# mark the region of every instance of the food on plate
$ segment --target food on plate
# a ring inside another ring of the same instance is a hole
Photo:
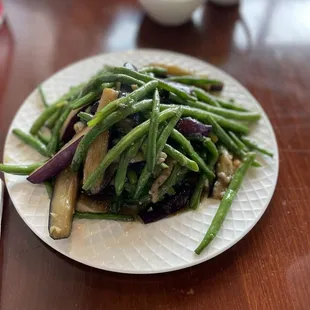
[[[224,87],[223,82],[209,77],[192,75],[190,71],[170,65],[154,64],[139,69],[127,62],[123,67],[106,66],[86,82],[72,88],[54,103],[48,105],[41,85],[39,91],[45,109],[32,125],[28,134],[18,129],[13,129],[13,134],[24,143],[47,158],[45,162],[19,165],[0,164],[0,172],[22,175],[26,175],[29,182],[36,184],[44,184],[51,199],[49,217],[49,234],[54,240],[70,237],[73,219],[100,219],[122,221],[140,221],[145,224],[155,222],[184,210],[195,212],[204,196],[220,200],[219,208],[204,238],[195,251],[199,255],[217,234],[249,168],[262,166],[255,158],[254,150],[272,157],[271,152],[247,137],[250,123],[260,120],[260,113],[250,111],[231,100],[226,100],[218,94]]]

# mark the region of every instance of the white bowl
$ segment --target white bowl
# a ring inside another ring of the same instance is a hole
[[[150,17],[150,18],[159,23],[163,25],[177,26],[183,24],[189,20],[191,16],[195,9],[199,7],[205,0],[139,0],[143,7]]]

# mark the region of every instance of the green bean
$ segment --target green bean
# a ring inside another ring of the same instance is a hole
[[[216,107],[220,107],[220,105],[217,101],[212,98],[212,96],[202,89],[198,88],[195,87],[193,91],[196,96],[197,96],[198,100],[200,100],[209,104]]]
[[[103,220],[101,219],[107,220],[124,221],[128,222],[131,221],[135,221],[135,217],[131,215],[118,214],[112,213],[92,213],[84,212],[86,213],[79,212],[75,212],[74,217],[74,218],[81,219],[92,219]]]
[[[191,144],[190,141],[185,138],[180,132],[175,129],[171,132],[171,138],[173,139],[181,145],[185,151],[198,165],[207,176],[209,180],[214,180],[212,179],[216,176],[214,174],[209,168],[204,161],[194,149]]]
[[[134,142],[142,137],[148,132],[150,124],[150,120],[147,120],[136,127],[126,135],[111,149],[109,151],[104,158],[99,166],[88,178],[83,186],[83,190],[89,190],[101,175],[103,175],[107,167],[127,149],[129,145],[130,145]],[[159,116],[159,124],[175,115],[177,109],[172,109],[161,112]]]
[[[220,229],[224,221],[234,199],[246,174],[247,171],[254,161],[255,159],[255,154],[251,153],[247,157],[242,165],[236,170],[228,187],[223,198],[222,199],[218,209],[202,241],[199,246],[195,249],[195,253],[199,255],[210,243],[216,236]]]
[[[160,67],[150,66],[146,66],[148,67],[144,67],[139,70],[140,73],[155,73],[153,74],[161,76],[166,75],[168,70],[166,68]]]
[[[224,146],[234,154],[235,154],[239,157],[242,158],[243,156],[241,151],[235,143],[225,131],[212,116],[207,115],[206,118],[208,122],[208,123],[212,125],[212,129],[213,131],[217,136],[220,142],[223,143]]]
[[[106,75],[106,79],[110,81],[117,82],[115,81],[125,84],[135,84],[140,86],[146,83],[138,79],[136,79],[127,75],[121,74],[116,74],[110,73]]]
[[[201,174],[198,181],[193,194],[192,195],[189,204],[189,208],[193,209],[197,209],[200,203],[203,190],[204,189],[207,178],[205,174]],[[208,161],[208,165],[212,170],[218,159],[219,155],[219,154],[218,150],[216,146],[209,137],[202,137],[201,140],[203,144],[203,145],[208,151],[210,156],[209,157]]]
[[[208,159],[209,163],[208,164],[210,168],[213,168],[217,161],[219,156],[219,154],[218,150],[216,146],[209,137],[204,137],[203,142],[204,147],[208,150],[211,156],[209,160]]]
[[[69,105],[67,106],[66,106],[63,112],[53,128],[51,138],[48,145],[47,146],[47,153],[51,156],[56,153],[57,149],[58,149],[60,136],[60,131],[65,121],[69,115],[71,110],[71,106]]]
[[[158,88],[163,89],[176,94],[178,96],[186,100],[196,100],[196,98],[190,95],[184,91],[162,80],[134,71],[124,67],[115,67],[112,69],[114,73],[123,73],[143,81],[145,82],[154,81],[158,81]]]
[[[246,137],[242,136],[241,138],[240,136],[241,141],[252,150],[256,150],[268,156],[273,157],[273,153],[268,150],[263,148],[260,146],[254,141]]]
[[[45,123],[47,128],[52,129],[55,125],[57,121],[62,113],[63,109],[65,109],[65,106],[64,106],[55,112],[54,113],[51,117],[47,119],[46,123]]]
[[[89,104],[99,98],[100,94],[102,90],[101,87],[98,91],[94,91],[89,93],[78,99],[73,102],[72,101],[71,108],[72,110],[77,109],[78,109]]]
[[[200,174],[199,178],[194,191],[190,199],[189,204],[189,208],[194,210],[197,209],[200,203],[201,199],[201,197],[207,178],[205,174]]]
[[[77,171],[84,160],[86,156],[88,149],[90,145],[97,137],[101,133],[107,130],[115,124],[130,115],[150,108],[152,104],[152,100],[144,100],[131,105],[124,109],[120,109],[117,111],[112,113],[104,119],[102,123],[94,127],[83,137],[78,146],[72,161],[71,167],[73,171]]]
[[[218,80],[214,80],[202,77],[196,76],[187,75],[185,76],[177,76],[169,77],[168,80],[172,81],[177,82],[188,85],[205,86],[211,85],[214,86],[223,86],[223,82],[222,82]]]
[[[123,191],[125,182],[127,169],[131,159],[136,155],[141,145],[141,141],[136,141],[133,145],[129,147],[127,151],[122,155],[121,155],[117,171],[114,180],[115,192],[118,197],[122,192]]]
[[[222,99],[212,95],[210,95],[211,97],[219,103],[221,107],[228,109],[240,111],[248,112],[249,110],[235,103],[225,101]]]
[[[231,119],[243,121],[255,121],[259,120],[261,116],[260,113],[252,112],[244,112],[233,110],[226,109],[209,105],[203,102],[197,101],[188,100],[186,101],[178,97],[173,94],[170,94],[169,98],[175,102],[183,105],[187,105],[191,107],[199,109],[219,115],[226,118]]]
[[[208,115],[210,118],[210,116],[215,120],[224,128],[231,131],[246,134],[248,134],[249,130],[248,126],[238,122],[224,118],[224,117],[199,109],[194,108],[186,106],[182,106],[183,110],[182,116],[185,117],[187,116],[192,117],[204,123],[210,124],[208,122]],[[179,105],[165,104],[161,104],[160,107],[161,111],[169,108],[178,106]]]
[[[43,162],[41,163],[37,163],[26,165],[18,165],[4,164],[0,164],[0,171],[5,173],[17,175],[28,175],[44,164]]]
[[[158,196],[160,201],[166,194],[167,194],[171,192],[172,188],[178,183],[183,180],[185,175],[188,171],[187,169],[180,166],[180,165],[176,164],[173,169],[170,175],[163,185],[159,188]],[[137,200],[134,199],[133,203],[138,203],[140,206],[140,211],[149,203],[151,202],[151,196],[148,194]]]
[[[168,144],[165,144],[163,151],[169,156],[177,161],[180,165],[185,167],[192,171],[197,172],[199,171],[199,167],[196,162],[190,159],[180,152]]]
[[[137,183],[138,179],[136,171],[135,171],[132,169],[128,169],[127,174],[128,179],[130,184],[135,185]]]
[[[48,145],[50,139],[51,138],[45,135],[40,132],[38,132],[37,136],[38,138],[45,146]]]
[[[41,84],[38,88],[39,93],[43,104],[45,108],[46,107],[47,108],[49,106],[46,100],[46,98],[41,86]]]
[[[58,103],[50,106],[45,109],[43,113],[39,116],[33,124],[30,130],[30,132],[32,135],[36,135],[39,130],[43,127],[48,118],[49,118],[57,111],[63,106],[64,106],[65,102],[60,102]]]
[[[51,199],[52,197],[53,191],[53,187],[52,182],[48,181],[45,181],[44,184],[49,198]]]
[[[46,147],[43,143],[34,137],[30,135],[25,133],[22,131],[18,129],[13,129],[13,134],[18,137],[21,141],[30,146],[44,156],[47,156],[47,152]]]
[[[169,136],[171,132],[180,118],[182,111],[181,109],[177,109],[175,115],[163,129],[158,138],[157,137],[156,150],[156,156],[155,158],[157,159],[160,153],[164,147]],[[151,176],[152,172],[149,171],[147,165],[145,165],[139,178],[138,182],[134,196],[135,199],[139,198],[141,193],[148,181]]]
[[[79,111],[78,116],[80,119],[81,120],[85,122],[86,122],[90,121],[93,117],[93,115],[85,112],[80,112]]]
[[[237,146],[242,150],[244,150],[246,153],[248,150],[248,149],[246,145],[242,142],[236,134],[230,131],[228,133]]]
[[[88,126],[92,127],[98,124],[103,120],[110,114],[116,110],[120,107],[124,107],[129,106],[146,96],[146,94],[154,90],[156,87],[158,83],[156,81],[152,81],[142,86],[128,95],[128,96],[117,99],[116,100],[111,102],[103,108],[103,109],[96,113],[95,117],[88,123]]]
[[[108,82],[101,84],[101,87],[100,87],[102,90],[106,88],[111,88],[115,87],[115,83],[113,82]]]
[[[147,166],[145,165],[142,171],[138,180],[138,182],[135,191],[134,195],[134,199],[138,199],[140,197],[141,193],[145,187],[150,178],[152,174],[152,173],[148,171]]]
[[[152,173],[154,169],[156,162],[157,157],[157,153],[156,149],[157,147],[156,138],[157,140],[158,127],[159,109],[160,99],[159,94],[157,89],[156,89],[154,94],[152,112],[150,120],[150,126],[149,130],[147,146],[146,155],[146,163],[148,171]]]

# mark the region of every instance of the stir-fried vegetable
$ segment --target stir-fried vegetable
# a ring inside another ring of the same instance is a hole
[[[107,67],[101,70],[88,81],[71,89],[57,101],[48,105],[41,87],[39,91],[45,109],[32,125],[29,134],[14,128],[13,133],[21,140],[43,155],[51,157],[47,162],[22,165],[0,164],[0,171],[20,175],[28,175],[28,181],[36,184],[44,183],[51,198],[49,224],[49,235],[55,239],[66,238],[70,235],[73,219],[85,219],[133,221],[138,218],[145,224],[160,220],[183,209],[195,210],[199,207],[203,194],[222,199],[219,208],[205,237],[196,250],[197,255],[214,239],[222,224],[247,170],[252,166],[260,166],[251,151],[258,151],[272,157],[272,153],[248,138],[249,128],[243,121],[254,122],[260,119],[260,113],[250,111],[232,101],[224,100],[208,91],[220,91],[224,86],[222,82],[211,78],[191,75],[190,71],[170,65],[155,64],[144,67],[139,70],[133,65],[127,63],[122,67]]]

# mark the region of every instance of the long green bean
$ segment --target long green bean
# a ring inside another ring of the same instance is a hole
[[[156,152],[157,147],[156,138],[157,140],[158,127],[159,109],[160,99],[159,94],[157,89],[156,89],[154,94],[152,112],[150,120],[150,125],[147,144],[146,157],[146,163],[148,171],[152,173],[154,169],[156,163],[157,155],[157,150]]]
[[[255,159],[255,154],[252,153],[247,155],[247,157],[242,165],[238,168],[234,174],[230,183],[222,199],[218,209],[202,241],[199,246],[195,249],[195,253],[199,255],[210,243],[214,239],[218,233],[224,221],[234,199],[246,174],[247,171],[254,161]]]
[[[115,192],[118,197],[122,192],[124,188],[126,177],[127,170],[131,159],[136,155],[141,145],[141,141],[136,141],[133,145],[128,148],[128,149],[125,153],[121,155],[117,171],[114,180]]]
[[[107,167],[127,149],[129,145],[145,135],[148,132],[150,124],[150,120],[147,120],[136,127],[119,141],[112,149],[110,149],[99,166],[88,178],[83,186],[83,190],[89,190],[97,180],[105,171]],[[177,109],[172,109],[161,112],[159,116],[159,124],[175,115]]]
[[[228,133],[237,146],[242,150],[246,152],[248,151],[248,150],[247,146],[243,143],[235,133],[231,131],[228,132]]]
[[[156,160],[164,147],[168,138],[169,138],[171,132],[174,128],[180,118],[182,112],[181,108],[177,109],[175,114],[168,123],[163,129],[157,139],[156,146]],[[145,165],[139,178],[134,196],[135,199],[139,198],[141,193],[148,181],[151,176],[152,172],[149,171],[147,165]]]
[[[63,101],[64,102],[60,102],[54,105],[52,105],[46,108],[43,113],[39,116],[33,124],[30,130],[30,132],[32,135],[36,135],[39,130],[43,127],[48,118],[49,118],[57,111],[63,106],[67,103]]]
[[[219,154],[218,150],[216,146],[212,141],[211,138],[207,137],[203,137],[203,143],[204,147],[208,150],[210,156],[208,158],[208,165],[212,170],[217,161],[219,156]]]
[[[207,111],[226,118],[241,121],[248,121],[250,122],[259,120],[261,116],[260,113],[254,112],[247,112],[225,109],[225,108],[213,106],[205,103],[204,102],[188,100],[186,101],[181,98],[178,97],[171,93],[169,98],[175,102],[183,105],[187,105],[191,107]]]
[[[221,98],[211,95],[210,96],[219,103],[221,107],[228,109],[240,111],[244,111],[245,112],[249,111],[249,110],[243,107],[236,103],[234,103],[231,101],[225,101]]]
[[[86,156],[88,149],[90,145],[97,137],[101,133],[105,131],[123,119],[130,115],[150,108],[152,104],[152,100],[143,100],[127,107],[128,108],[118,110],[118,111],[112,113],[104,119],[102,123],[94,127],[83,137],[78,146],[72,161],[71,167],[73,171],[77,171],[84,160]]]
[[[239,133],[248,134],[249,130],[248,126],[238,122],[224,118],[224,117],[199,109],[194,108],[187,106],[182,106],[182,116],[185,117],[187,116],[192,117],[204,123],[210,124],[208,122],[208,115],[210,118],[210,116],[215,120],[224,128],[231,131]],[[178,105],[161,104],[159,109],[164,110],[173,107],[177,107]]]
[[[47,156],[47,152],[46,147],[41,141],[34,137],[30,135],[25,133],[19,129],[13,129],[13,134],[18,137],[21,141],[30,146],[42,155],[45,156]]]
[[[203,174],[200,174],[199,178],[194,191],[190,199],[189,204],[189,208],[194,210],[198,208],[199,205],[201,200],[201,196],[207,179],[206,175],[202,173]]]
[[[205,91],[203,89],[197,88],[195,87],[193,91],[196,96],[197,96],[198,100],[200,100],[209,104],[216,107],[220,107],[220,105],[217,101],[212,98],[210,94],[209,94]]]
[[[163,151],[169,156],[177,161],[180,165],[185,167],[192,171],[197,172],[199,171],[199,167],[196,162],[190,159],[180,152],[168,144],[165,144]]]
[[[256,150],[262,153],[263,154],[267,155],[271,157],[273,157],[273,153],[268,150],[263,148],[256,143],[255,141],[243,136],[240,137],[240,138],[243,143],[251,149],[254,150]]]
[[[127,172],[127,176],[130,184],[135,185],[137,183],[138,179],[136,171],[132,169],[128,169]]]
[[[173,139],[180,144],[185,151],[198,165],[207,176],[209,180],[214,180],[212,179],[216,176],[214,174],[206,164],[204,161],[200,156],[194,149],[191,144],[190,141],[185,138],[180,132],[175,129],[171,132],[171,138]]]
[[[154,90],[158,84],[157,81],[152,81],[148,83],[147,83],[131,93],[128,96],[120,98],[116,100],[111,102],[103,108],[103,109],[96,113],[95,117],[87,124],[91,127],[92,127],[98,124],[103,120],[110,114],[116,110],[120,107],[125,107],[133,104],[144,97],[148,93]]]
[[[195,100],[195,97],[192,96],[179,88],[176,87],[164,81],[151,76],[134,71],[124,67],[115,67],[111,70],[115,73],[119,73],[126,74],[135,78],[141,80],[145,82],[154,81],[152,80],[158,81],[158,88],[166,90],[174,93],[180,97],[187,100]]]
[[[187,75],[185,76],[175,76],[167,78],[168,80],[172,81],[177,82],[188,85],[203,86],[219,86],[223,87],[223,82],[222,82],[218,80],[210,79],[202,77],[196,76]]]
[[[93,115],[85,112],[80,112],[79,111],[78,116],[82,121],[86,122],[90,121],[93,117]]]
[[[44,164],[43,162],[41,163],[37,163],[25,165],[20,165],[4,164],[0,164],[0,171],[6,173],[16,175],[28,175],[32,173],[35,170]]]
[[[40,132],[38,132],[37,136],[38,138],[45,146],[48,145],[50,139],[51,138],[47,136]]]
[[[135,221],[135,217],[131,215],[118,214],[114,213],[99,213],[79,212],[75,212],[74,217],[74,218],[81,219],[92,219],[103,220],[101,219],[107,220],[124,221],[128,222],[131,221]]]
[[[146,66],[148,67],[144,67],[139,70],[140,73],[155,73],[153,74],[161,76],[166,75],[168,70],[166,68],[160,67],[150,66]]]
[[[43,104],[45,108],[46,107],[47,108],[49,106],[46,100],[46,98],[41,86],[41,84],[38,88],[39,93]]]
[[[60,140],[60,131],[65,121],[69,115],[72,109],[70,105],[66,106],[63,112],[53,128],[51,138],[47,146],[47,154],[49,154],[51,156],[56,153]]]
[[[57,121],[62,113],[62,112],[65,108],[65,106],[64,106],[58,110],[51,115],[51,117],[49,117],[45,123],[46,127],[50,129],[53,129]]]

